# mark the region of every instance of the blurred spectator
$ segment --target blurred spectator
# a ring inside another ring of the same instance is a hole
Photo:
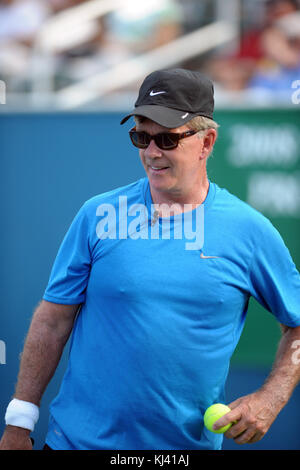
[[[299,51],[297,44],[287,33],[287,29],[284,31],[279,25],[282,20],[298,11],[298,4],[297,0],[267,0],[265,3],[265,15],[263,23],[261,27],[255,27],[247,31],[242,35],[238,50],[230,56],[214,57],[207,65],[207,70],[220,88],[225,91],[241,91],[248,89],[269,88],[269,84],[268,80],[263,81],[263,75],[273,74],[283,67],[297,70],[299,63]]]
[[[31,87],[30,83],[32,78],[33,69],[34,45],[38,34],[42,26],[49,18],[58,13],[69,8],[86,2],[86,0],[0,0],[0,78],[6,82],[8,92],[27,92]]]
[[[123,6],[101,18],[100,23],[101,34],[99,33],[98,39],[91,42],[88,47],[73,50],[69,56],[77,56],[79,59],[70,61],[65,64],[65,75],[67,75],[72,79],[82,79],[100,71],[111,67],[131,58],[165,44],[180,36],[182,29],[182,11],[176,0],[148,0],[145,3],[140,0],[127,0]]]
[[[179,5],[182,25],[184,32],[188,33],[197,29],[201,27],[209,24],[215,20],[215,2],[211,0],[177,0],[177,4]]]
[[[237,59],[251,59],[258,60],[266,57],[269,58],[282,59],[281,55],[276,53],[275,49],[279,48],[277,40],[276,42],[277,30],[276,22],[280,19],[298,10],[298,0],[266,0],[265,5],[265,10],[264,19],[261,26],[252,28],[244,33],[241,38],[240,46],[236,56]],[[280,37],[281,41],[285,41],[283,37]]]
[[[49,15],[49,10],[45,3],[38,0],[0,0],[0,69],[1,79],[5,80],[8,88],[21,86],[28,72],[30,53],[31,55],[31,47],[35,37],[41,25]]]
[[[291,92],[291,86],[294,81],[300,78],[300,12],[298,11],[286,15],[275,22],[273,27],[268,30],[263,38],[263,45],[268,55],[269,63],[261,63],[257,68],[252,78],[249,83],[249,88],[256,91],[262,97],[268,97],[273,98],[275,93],[278,99],[290,98]]]
[[[139,0],[127,0],[126,5],[111,13],[108,17],[108,41],[115,44],[117,43],[119,47],[126,47],[131,53],[136,54],[150,50],[169,42],[181,34],[181,11],[179,5],[173,0],[148,0],[146,3]]]
[[[269,0],[267,3],[267,26],[261,35],[261,47],[262,53],[265,57],[285,66],[296,66],[299,60],[299,55],[294,48],[289,36],[289,25],[291,16],[294,16],[298,9],[298,4],[297,0]],[[286,21],[288,21],[286,29],[280,26],[282,24],[284,25]]]
[[[0,40],[17,40],[27,44],[31,42],[32,38],[38,30],[42,23],[48,15],[49,10],[45,2],[42,2],[38,0],[0,0]]]

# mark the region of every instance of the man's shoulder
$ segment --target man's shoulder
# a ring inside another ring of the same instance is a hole
[[[234,225],[238,224],[251,231],[255,229],[258,231],[267,229],[268,227],[272,230],[273,226],[270,220],[263,214],[253,207],[248,203],[232,193],[225,188],[220,187],[216,185],[216,189],[215,208],[221,213],[227,221],[232,221]]]

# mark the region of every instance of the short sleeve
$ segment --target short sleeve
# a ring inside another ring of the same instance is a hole
[[[289,251],[279,233],[268,219],[264,219],[264,223],[257,232],[253,249],[253,256],[249,274],[250,293],[262,306],[275,315],[279,322],[288,326],[295,327],[300,325],[300,275],[292,259]]]
[[[91,265],[91,255],[89,245],[89,225],[84,204],[77,214],[64,238],[62,243],[58,251],[51,273],[49,281],[44,294],[43,299],[51,302],[65,304],[79,304],[85,302],[85,293],[89,277]]]

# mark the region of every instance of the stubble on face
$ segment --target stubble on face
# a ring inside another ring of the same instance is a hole
[[[162,202],[171,204],[175,203],[184,204],[190,204],[198,205],[202,194],[207,192],[209,184],[207,180],[206,169],[206,162],[200,158],[201,148],[201,140],[196,134],[179,141],[178,147],[174,149],[165,151],[159,148],[152,139],[147,148],[139,151],[141,160],[149,180],[152,197],[154,202]],[[136,126],[138,131],[144,131],[152,135],[163,132],[170,132],[181,133],[190,129],[185,125],[178,128],[170,129],[161,126],[153,121],[146,120]]]

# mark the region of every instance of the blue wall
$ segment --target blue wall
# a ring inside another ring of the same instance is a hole
[[[14,390],[19,364],[19,357],[32,314],[44,291],[58,247],[72,219],[83,202],[94,195],[134,181],[144,175],[137,153],[130,144],[127,132],[132,124],[118,125],[122,115],[117,113],[107,114],[29,114],[0,114],[0,132],[1,218],[2,222],[0,254],[1,258],[1,277],[0,290],[2,302],[2,313],[0,317],[0,340],[6,343],[6,364],[0,364],[0,432],[3,432],[5,408]],[[290,402],[280,415],[263,441],[250,448],[300,449],[299,425],[300,419],[300,395],[298,387]],[[227,384],[228,402],[259,387],[267,374],[267,370],[237,369],[233,367]],[[67,358],[66,350],[60,365],[43,398],[40,420],[34,433],[37,448],[41,448],[47,427],[48,405],[58,389]],[[244,449],[249,447],[240,447],[226,439],[224,448]]]

